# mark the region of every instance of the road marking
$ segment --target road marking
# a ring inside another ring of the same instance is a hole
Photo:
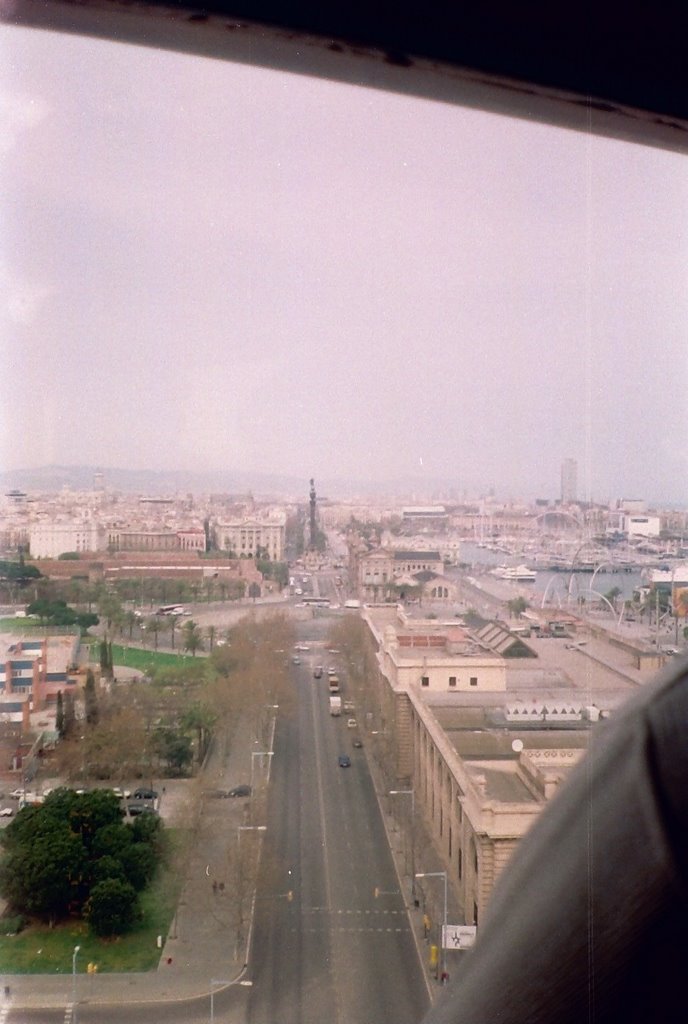
[[[72,1024],[74,1017],[74,1004],[69,1002],[66,1006],[65,1011],[64,1024]]]
[[[318,725],[318,706],[312,689],[310,693],[311,705],[311,714],[313,725],[314,751],[317,769],[316,773],[319,815],[322,840],[323,864],[323,872],[328,906],[332,900],[331,877],[329,867],[328,844],[323,783],[323,756]]]
[[[323,933],[332,934],[336,933],[343,934],[392,934],[411,933],[412,929],[409,927],[367,927],[363,926],[357,927],[347,927],[341,926],[327,929],[323,928],[305,928],[300,930],[295,927],[291,929],[292,934],[303,933],[314,935],[322,935]]]
[[[334,910],[328,907],[320,906],[308,907],[303,908],[303,914],[314,913],[356,914],[363,915],[406,915],[406,910],[388,909],[370,909],[364,908],[358,909],[342,908]]]

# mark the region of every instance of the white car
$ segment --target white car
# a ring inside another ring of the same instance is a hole
[[[5,807],[0,810],[0,817],[11,817],[14,813],[14,809],[11,807]]]
[[[347,727],[350,728],[356,728],[357,726],[357,722],[355,718],[352,717],[347,720]]]

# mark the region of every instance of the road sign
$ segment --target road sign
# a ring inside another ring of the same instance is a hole
[[[469,948],[474,944],[477,930],[476,926],[460,925],[447,925],[442,928],[443,934],[443,949],[458,949],[460,950]]]

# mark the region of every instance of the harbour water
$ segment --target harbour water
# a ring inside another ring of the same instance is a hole
[[[583,597],[590,603],[598,601],[613,589],[618,587],[618,601],[632,598],[634,590],[647,581],[640,570],[626,571],[612,571],[612,565],[602,563],[598,572],[554,571],[548,569],[538,570],[536,565],[526,558],[522,559],[467,541],[461,545],[461,562],[470,565],[475,574],[479,575],[503,564],[511,565],[524,564],[536,570],[535,581],[514,584],[521,590],[533,594],[533,602],[540,603],[546,594],[548,604],[569,604]]]

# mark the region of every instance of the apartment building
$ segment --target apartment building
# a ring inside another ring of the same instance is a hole
[[[245,558],[261,557],[273,561],[284,561],[286,518],[282,515],[278,517],[261,519],[256,517],[222,522],[216,522],[213,526],[217,549],[233,553],[234,557]]]
[[[6,708],[13,703],[19,702],[23,707],[14,708],[13,713],[24,715],[23,702],[28,702],[32,710],[39,710],[47,704],[56,703],[58,691],[76,690],[76,679],[73,673],[77,660],[80,640],[78,635],[51,636],[38,638],[19,635],[3,634],[2,639],[2,652],[0,658],[0,698],[4,699]]]

